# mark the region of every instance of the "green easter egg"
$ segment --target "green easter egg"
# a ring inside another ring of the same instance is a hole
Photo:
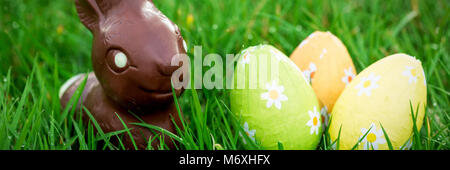
[[[239,54],[233,81],[234,89],[230,91],[231,109],[234,114],[240,119],[244,130],[251,140],[255,140],[259,143],[266,149],[278,149],[279,143],[282,143],[284,149],[293,150],[307,150],[316,149],[322,134],[322,129],[320,109],[318,101],[312,88],[306,80],[298,67],[284,54],[272,46],[268,45],[261,45],[246,49]],[[244,143],[247,143],[244,137]]]

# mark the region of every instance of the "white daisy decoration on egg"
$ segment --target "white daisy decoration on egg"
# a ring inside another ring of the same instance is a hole
[[[320,112],[321,114],[321,119],[322,117],[321,121],[322,119],[322,124],[324,124],[324,127],[327,127],[329,122],[327,121],[329,121],[329,117],[328,110],[327,106],[323,106],[325,107],[322,107]],[[322,129],[325,130],[325,128]]]
[[[327,51],[324,47],[322,51],[322,52],[319,57],[321,60],[326,53],[327,55]]]
[[[379,76],[377,76],[373,73],[372,72],[369,76],[365,77],[362,78],[362,80],[359,84],[354,87],[358,89],[359,89],[358,96],[360,96],[364,94],[367,96],[371,96],[371,94],[372,90],[378,88],[379,86],[377,83],[378,79],[379,81],[381,77]]]
[[[309,68],[304,71],[303,72],[303,73],[305,77],[309,84],[310,82],[311,84],[313,77],[314,79],[315,72],[316,74],[317,68],[316,66],[312,61],[309,66]]]
[[[267,92],[261,94],[261,99],[266,100],[267,100],[267,102],[266,107],[269,108],[273,106],[271,105],[275,105],[276,108],[280,110],[282,107],[282,102],[288,100],[287,95],[286,97],[283,93],[284,91],[284,87],[280,85],[279,87],[275,81],[271,81],[273,82],[270,85],[269,83],[267,84],[266,85]]]
[[[409,81],[408,79],[409,84],[416,83],[418,78],[418,73],[417,69],[411,66],[406,66],[406,70],[402,73],[404,76],[408,77]]]
[[[250,62],[250,50],[247,50],[243,52],[241,56],[242,57],[241,64],[244,65],[249,64]]]
[[[250,129],[248,124],[246,121],[243,126],[243,129],[247,136],[253,141],[255,141],[254,135],[255,137],[256,130],[253,129],[253,130]],[[247,143],[245,137],[241,134],[243,133],[239,133],[239,134],[243,139],[244,144],[246,144]]]
[[[314,107],[312,111],[308,111],[309,117],[310,115],[310,120],[308,121],[306,125],[309,126],[310,126],[310,134],[314,134],[315,132],[316,136],[319,132],[319,128],[321,127],[320,116],[321,116],[319,112],[318,112],[316,107]]]
[[[364,150],[369,150],[373,148],[374,150],[378,150],[379,149],[379,145],[382,144],[386,143],[386,139],[385,141],[384,136],[382,129],[377,130],[376,124],[372,123],[369,128],[370,129],[362,128],[361,127],[361,132],[362,134],[360,138],[364,136],[367,132],[367,134],[363,139],[361,142],[363,144]]]
[[[352,72],[352,67],[347,68],[349,69],[344,69],[345,75],[341,80],[347,85],[353,80],[356,75]]]

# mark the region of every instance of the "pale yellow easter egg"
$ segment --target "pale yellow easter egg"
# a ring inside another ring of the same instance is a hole
[[[345,46],[336,36],[329,32],[322,32],[316,31],[303,41],[291,55],[290,58],[302,71],[307,79],[311,84],[320,101],[327,107],[330,112],[332,111],[334,104],[346,85],[352,81],[356,74],[355,68],[351,58]]]
[[[411,105],[417,118],[416,125],[420,131],[424,116],[427,99],[426,82],[425,75],[420,61],[410,56],[403,54],[397,54],[381,59],[364,70],[346,87],[337,101],[332,112],[331,123],[329,129],[329,133],[332,141],[337,141],[339,135],[339,149],[352,149],[358,142],[358,146],[354,149],[389,149],[388,144],[382,129],[383,126],[394,149],[408,149],[411,145],[411,138],[413,131],[413,123]],[[419,107],[418,113],[415,111]]]

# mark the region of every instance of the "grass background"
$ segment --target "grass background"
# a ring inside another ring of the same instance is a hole
[[[400,52],[415,56],[422,61],[428,84],[428,105],[423,128],[415,134],[417,142],[412,149],[450,149],[449,117],[450,105],[449,75],[450,71],[449,42],[450,34],[449,30],[450,4],[447,0],[363,0],[358,1],[312,0],[154,0],[156,5],[173,21],[179,25],[190,49],[195,45],[203,45],[203,54],[217,53],[223,56],[228,53],[236,53],[247,47],[264,43],[273,45],[289,55],[302,40],[315,30],[330,31],[343,41],[352,57],[358,72],[383,57]],[[72,116],[74,112],[60,108],[58,96],[59,87],[69,78],[78,73],[85,73],[93,70],[90,58],[92,35],[78,20],[73,0],[41,0],[37,1],[19,0],[1,0],[0,5],[0,149],[124,149],[120,146],[114,146],[108,143],[109,137],[126,135],[126,130],[108,134],[93,134],[97,124],[83,126],[77,118]],[[187,128],[174,139],[180,142],[178,149],[262,149],[256,142],[244,146],[238,133],[240,129],[236,120],[229,111],[226,91],[220,90],[188,90],[179,99]],[[318,149],[329,149],[325,134]]]

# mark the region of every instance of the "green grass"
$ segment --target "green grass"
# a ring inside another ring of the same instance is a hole
[[[228,53],[236,53],[247,47],[263,43],[271,44],[288,54],[305,38],[315,30],[330,31],[343,41],[352,57],[358,72],[385,56],[401,52],[415,56],[421,60],[426,74],[428,86],[428,101],[426,115],[422,130],[415,128],[413,149],[422,150],[431,150],[450,149],[449,80],[450,67],[449,46],[449,33],[450,3],[445,0],[428,1],[424,0],[390,0],[344,1],[326,0],[322,1],[278,0],[170,0],[155,0],[156,5],[173,21],[179,25],[190,49],[195,45],[203,45],[203,54],[217,53],[223,56]],[[58,91],[63,82],[75,74],[93,71],[90,56],[92,36],[84,26],[80,23],[75,10],[73,0],[65,1],[41,0],[37,1],[15,0],[1,0],[0,8],[0,149],[56,149],[60,150],[73,149],[124,149],[123,145],[114,146],[108,142],[113,136],[124,137],[129,134],[129,129],[111,133],[94,133],[94,129],[100,129],[96,122],[86,126],[82,124],[79,117],[74,117],[74,110],[64,109],[59,106]],[[258,143],[242,144],[238,119],[230,113],[228,97],[225,90],[204,90],[188,90],[178,99],[184,114],[183,122],[187,128],[179,129],[177,136],[151,125],[139,124],[157,131],[163,131],[180,143],[176,149],[263,149]],[[328,150],[332,144],[328,142],[329,135],[324,135],[318,149]],[[151,141],[163,138],[156,135]],[[163,145],[158,148],[147,149],[168,149]]]

